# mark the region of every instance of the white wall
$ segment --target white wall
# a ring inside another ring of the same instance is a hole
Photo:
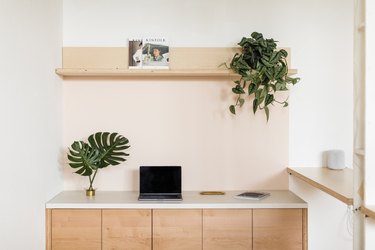
[[[316,250],[331,250],[335,249],[340,250],[349,250],[353,249],[353,214],[346,204],[317,189],[313,188],[308,184],[297,178],[291,177],[289,180],[289,187],[294,193],[304,199],[309,204],[308,213],[308,243],[309,249]]]
[[[140,165],[182,165],[182,190],[230,190],[253,189],[288,189],[288,179],[285,167],[288,163],[288,109],[273,109],[267,126],[265,114],[260,113],[255,117],[247,110],[234,119],[229,111],[231,83],[227,81],[178,79],[150,80],[111,80],[105,79],[73,80],[64,80],[64,144],[69,147],[74,140],[83,139],[87,140],[87,136],[97,131],[115,131],[129,138],[131,147],[128,151],[130,155],[125,163],[99,171],[94,186],[100,190],[139,190],[138,171]],[[73,168],[65,167],[64,189],[82,189],[88,187],[88,178],[73,174]]]
[[[365,249],[370,250],[375,249],[375,220],[372,218],[366,218],[365,221]]]
[[[317,1],[299,0],[278,1],[274,0],[260,1],[237,1],[235,5],[230,0],[208,1],[184,1],[162,0],[139,3],[132,1],[116,1],[64,0],[64,46],[127,46],[126,38],[153,35],[169,37],[171,46],[180,47],[227,47],[234,46],[242,36],[247,36],[253,31],[258,31],[269,37],[273,37],[280,41],[279,46],[292,47],[292,66],[298,69],[303,81],[292,90],[290,112],[290,164],[294,166],[318,166],[322,165],[321,152],[328,149],[343,149],[346,153],[346,161],[349,167],[352,162],[352,47],[353,8],[351,0]]]
[[[346,166],[352,167],[353,108],[353,4],[350,0],[343,1],[300,1],[300,4],[305,6],[303,12],[298,9],[293,10],[299,13],[300,23],[294,29],[299,31],[300,39],[293,44],[293,61],[302,79],[301,84],[292,89],[290,111],[289,163],[291,167],[315,167],[326,166],[321,152],[331,149],[341,149],[345,151],[346,161]],[[309,203],[309,249],[317,250],[346,249],[353,249],[352,228],[352,215],[345,204],[302,182],[291,176],[289,185],[290,189]]]
[[[96,131],[117,131],[129,138],[131,147],[128,151],[131,155],[126,163],[100,171],[94,185],[101,190],[138,190],[138,169],[140,165],[165,165],[178,164],[183,167],[183,190],[280,189],[288,189],[288,178],[284,167],[288,164],[288,109],[276,108],[271,111],[271,119],[267,125],[264,113],[260,112],[254,118],[249,106],[238,117],[233,117],[227,109],[234,99],[231,93],[232,81],[212,79],[186,79],[181,80],[177,79],[82,79],[64,79],[64,144],[69,147],[74,140],[83,139]],[[64,46],[127,46],[127,38],[143,35],[163,35],[169,38],[172,46],[232,46],[244,35],[249,35],[256,27],[231,28],[234,22],[226,24],[222,20],[228,20],[228,14],[239,9],[228,1],[197,1],[183,2],[161,0],[147,4],[125,1],[64,1]],[[68,166],[65,170],[64,189],[82,189],[87,186],[88,179],[71,173],[74,171]],[[227,34],[231,31],[239,33],[234,35]],[[179,11],[183,7],[184,12]]]
[[[1,211],[0,216],[0,249],[25,250],[37,250],[44,249],[45,243],[45,216],[44,203],[62,189],[62,178],[59,170],[61,154],[61,137],[62,97],[61,79],[54,74],[54,68],[60,64],[59,56],[61,47],[62,27],[61,19],[62,7],[61,1],[41,0],[28,1],[24,0],[13,1],[1,0],[0,5],[0,67],[1,71],[0,78],[0,128],[1,134],[0,152],[1,157],[0,172]]]
[[[280,41],[279,46],[292,47],[292,67],[298,69],[302,81],[292,89],[290,98],[289,135],[289,145],[282,145],[288,148],[289,165],[293,167],[318,167],[323,165],[321,153],[329,149],[343,149],[346,153],[346,163],[350,168],[352,161],[352,102],[353,58],[352,52],[353,42],[353,5],[351,0],[315,1],[287,0],[283,1],[271,0],[264,1],[248,0],[231,1],[227,0],[189,1],[181,1],[163,0],[138,3],[134,1],[113,1],[64,0],[64,46],[126,46],[126,39],[131,37],[155,35],[168,37],[174,47],[208,47],[232,46],[243,36],[249,35],[253,31],[260,31],[267,37],[272,37]],[[310,187],[306,187],[292,179],[290,188],[309,202],[309,249],[345,249],[352,249],[352,243],[349,235],[341,226],[347,215],[347,209],[343,204]],[[86,135],[70,134],[67,138],[66,131],[64,144],[68,146],[73,138],[87,135],[104,125],[100,121],[98,125],[92,124],[91,131],[79,123],[75,125]],[[85,83],[76,86],[77,81],[72,81],[72,86],[68,86],[68,81],[64,85],[64,99],[71,95]],[[103,172],[102,179],[99,183],[107,185],[115,174]],[[196,105],[206,107],[205,99],[198,97]],[[71,187],[73,178],[68,176],[65,180],[65,187]],[[193,95],[196,87],[182,84]],[[64,127],[71,129],[73,125],[64,118]],[[232,166],[227,165],[223,171],[233,172]],[[225,107],[221,101],[216,99],[217,107]],[[97,90],[102,88],[98,82],[92,86]],[[233,131],[224,131],[220,132],[226,137]],[[146,85],[142,91],[154,90]],[[69,113],[65,102],[65,115]],[[207,91],[207,86],[202,86],[202,91]],[[250,161],[253,154],[246,152],[249,156]],[[261,172],[267,170],[260,168],[256,168]],[[110,83],[111,88],[117,83]],[[280,133],[288,133],[285,129]],[[143,103],[137,103],[136,108]],[[326,222],[326,227],[320,226]],[[249,119],[241,117],[236,119]]]
[[[374,99],[372,95],[375,90],[374,84],[375,78],[375,61],[372,55],[375,53],[375,50],[373,45],[375,41],[375,3],[372,1],[366,1],[366,70],[366,94],[365,98],[366,102],[366,115],[365,113],[366,121],[365,125],[366,129],[366,136],[365,143],[366,155],[365,160],[366,172],[365,187],[366,193],[365,200],[366,204],[375,205],[375,172],[374,168],[375,162],[375,140],[374,142],[375,134],[375,103]]]
[[[301,84],[291,90],[290,121],[290,134],[289,161],[291,167],[318,167],[324,165],[321,152],[331,149],[341,149],[345,151],[346,165],[352,168],[353,102],[353,5],[352,0],[336,1],[298,1],[300,6],[296,6],[292,11],[297,15],[293,21],[299,24],[290,25],[291,32],[297,33],[293,39],[293,65],[297,68],[302,79]]]
[[[375,171],[374,167],[375,163],[375,140],[374,142],[375,134],[375,101],[372,95],[374,93],[375,69],[375,61],[373,57],[374,53],[375,53],[373,45],[375,41],[375,2],[367,0],[366,3],[366,72],[366,98],[365,96],[366,104],[366,124],[365,122],[366,130],[365,148],[366,152],[365,163],[365,204],[369,206],[375,206]],[[365,221],[365,227],[366,233],[365,237],[366,245],[366,249],[375,249],[375,220],[368,217]]]

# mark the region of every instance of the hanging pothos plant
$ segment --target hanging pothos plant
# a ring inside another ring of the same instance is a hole
[[[265,39],[261,33],[253,32],[249,38],[243,37],[241,41],[237,44],[241,46],[241,53],[236,53],[233,58],[228,68],[240,75],[240,79],[235,81],[235,85],[231,91],[238,96],[235,105],[230,105],[229,109],[231,113],[236,114],[236,108],[240,108],[244,105],[246,96],[254,96],[253,103],[253,113],[255,114],[257,110],[264,110],[268,122],[269,116],[269,105],[276,103],[282,104],[285,107],[289,106],[287,100],[279,101],[275,99],[275,93],[279,91],[287,91],[290,84],[294,85],[301,79],[288,76],[288,67],[286,59],[288,55],[287,51],[283,49],[277,50],[277,45],[275,39]]]

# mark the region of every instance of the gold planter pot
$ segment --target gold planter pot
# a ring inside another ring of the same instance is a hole
[[[95,189],[91,188],[87,189],[86,190],[86,196],[93,197],[91,196],[95,196]]]

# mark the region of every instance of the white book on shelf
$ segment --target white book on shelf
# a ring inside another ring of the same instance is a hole
[[[143,42],[142,39],[136,38],[134,39],[129,39],[128,46],[129,50],[128,54],[129,56],[128,63],[129,69],[141,69],[142,67],[142,47],[143,49],[142,42]]]

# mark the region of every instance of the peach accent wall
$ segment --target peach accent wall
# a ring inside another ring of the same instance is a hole
[[[183,190],[223,190],[246,189],[288,189],[288,180],[285,168],[288,163],[288,108],[275,107],[271,109],[270,120],[267,125],[264,113],[260,112],[254,117],[251,110],[250,102],[245,104],[244,110],[236,116],[231,115],[228,108],[233,99],[230,94],[232,84],[231,80],[215,79],[152,79],[84,78],[66,78],[64,82],[64,120],[64,144],[67,148],[75,140],[82,139],[86,140],[89,135],[98,131],[116,131],[129,138],[131,147],[128,151],[130,155],[124,164],[107,168],[100,171],[93,185],[100,190],[138,190],[139,181],[138,168],[142,165],[181,165],[183,169]],[[64,163],[64,175],[65,189],[82,189],[88,186],[88,179],[72,173],[73,169]]]

